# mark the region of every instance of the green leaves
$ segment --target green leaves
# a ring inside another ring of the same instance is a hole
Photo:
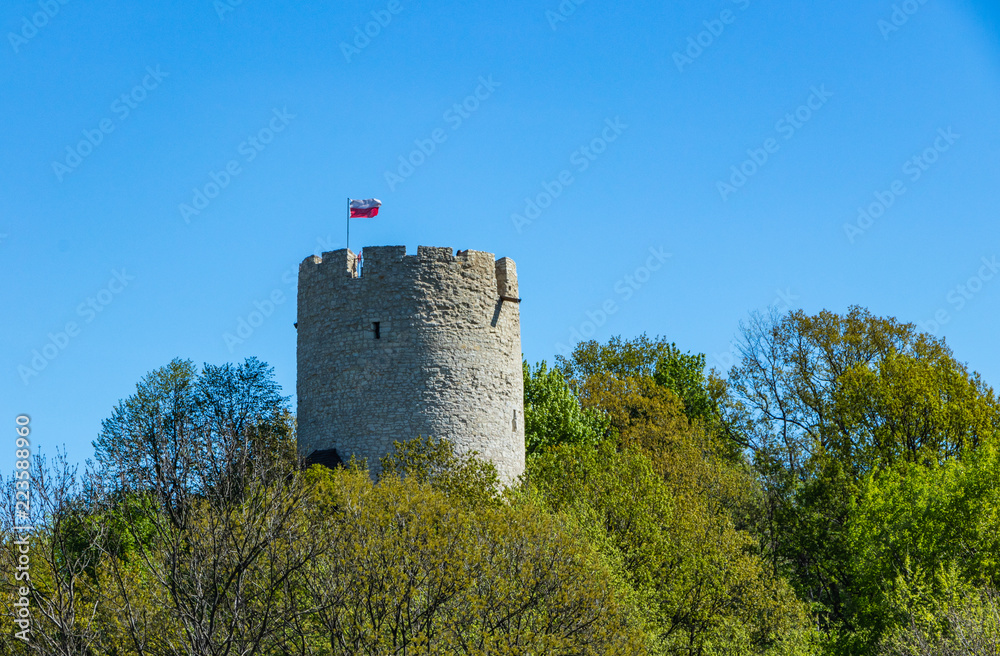
[[[715,420],[714,403],[709,392],[709,383],[705,375],[705,354],[682,353],[676,345],[661,337],[650,339],[644,334],[631,340],[623,340],[617,336],[611,338],[606,345],[592,340],[579,343],[568,358],[558,357],[559,368],[574,389],[579,392],[585,389],[587,381],[597,377],[610,377],[617,380],[636,379],[650,379],[657,385],[671,392],[681,400],[685,415],[691,420],[709,423]]]
[[[949,585],[997,587],[1000,582],[1000,460],[994,447],[986,446],[960,460],[952,460],[940,465],[907,464],[866,477],[856,501],[852,505],[848,527],[852,571],[860,598],[859,615],[880,634],[896,630],[905,620],[906,600],[898,595],[908,590],[922,589],[923,603],[931,603],[949,590],[940,577],[946,569],[952,581]]]
[[[854,365],[838,379],[834,407],[842,417],[843,429],[830,446],[837,454],[854,462],[859,475],[900,461],[934,463],[960,456],[963,450],[994,439],[1000,426],[1000,414],[992,392],[983,385],[977,375],[970,375],[966,368],[955,360],[943,343],[917,339],[909,353],[890,352],[871,365]]]
[[[742,362],[731,371],[722,408],[729,436],[752,454],[759,481],[768,494],[767,520],[758,529],[768,547],[776,571],[786,573],[801,597],[815,601],[820,621],[845,653],[870,653],[888,631],[904,620],[887,600],[903,564],[909,557],[919,572],[932,573],[949,562],[961,563],[958,570],[968,581],[989,574],[998,546],[968,528],[985,522],[962,499],[978,498],[995,508],[995,491],[973,485],[965,466],[990,452],[1000,429],[1000,409],[992,390],[954,356],[943,340],[918,333],[913,326],[853,306],[845,316],[825,311],[811,317],[800,311],[783,316],[755,317],[743,328]]]
[[[224,494],[236,494],[256,463],[263,467],[292,467],[295,461],[293,420],[288,405],[273,377],[273,369],[253,357],[237,365],[205,365],[200,373],[191,361],[177,359],[145,376],[132,396],[118,403],[111,417],[103,422],[100,435],[94,443],[96,459],[109,486],[144,491],[154,489],[163,493],[162,503],[172,506],[181,503],[181,497],[215,486],[230,488]]]
[[[450,443],[445,440],[419,437],[412,440],[394,443],[394,451],[381,459],[383,477],[404,477],[418,484],[425,484],[473,507],[499,503],[500,483],[495,465],[491,462],[478,459],[476,453],[467,454],[463,457],[456,454]]]
[[[524,397],[526,453],[530,456],[543,452],[547,448],[561,444],[578,444],[595,445],[607,434],[608,422],[602,413],[593,409],[582,410],[579,400],[559,369],[549,369],[543,360],[533,371],[527,362],[523,362],[524,378]]]
[[[714,398],[720,395],[704,374],[704,356],[681,353],[673,343],[643,336],[627,342],[615,337],[606,344],[582,342],[568,359],[560,359],[561,370],[586,411],[601,413],[608,426],[607,437],[596,445],[560,440],[528,461],[528,482],[553,513],[565,513],[579,522],[617,576],[619,592],[633,601],[655,643],[655,653],[712,654],[812,653],[812,636],[804,609],[784,582],[776,578],[759,555],[756,540],[736,524],[745,525],[756,504],[753,488],[738,455],[714,433],[719,423]],[[566,383],[553,377],[553,388]]]
[[[73,472],[37,481],[38,500],[52,499],[33,541],[33,601],[48,613],[39,625],[47,646],[70,640],[124,656],[168,653],[355,654],[643,654],[805,656],[811,654],[960,655],[996,652],[1000,607],[1000,407],[993,392],[940,341],[899,322],[854,307],[846,314],[755,316],[744,329],[743,360],[725,379],[705,374],[705,356],[683,352],[662,338],[584,342],[555,368],[524,363],[526,477],[503,489],[494,466],[439,439],[400,437],[375,483],[364,468],[296,470],[293,418],[268,366],[256,361],[199,369],[180,359],[147,375],[106,421],[97,442],[98,478],[72,486]],[[14,563],[9,541],[0,555]]]
[[[655,637],[656,653],[671,654],[747,653],[774,654],[797,649],[809,654],[809,631],[804,610],[786,585],[770,576],[764,563],[753,553],[754,539],[734,527],[725,509],[718,505],[700,478],[674,475],[666,479],[652,459],[634,449],[619,450],[608,442],[595,449],[567,444],[553,449],[529,462],[529,481],[552,511],[567,514],[578,521],[618,575],[621,595],[634,599],[650,634]],[[688,454],[677,460],[698,469],[701,451],[676,443],[675,448]]]
[[[435,477],[420,481],[419,474],[401,478],[394,472],[386,472],[376,486],[364,470],[341,470],[334,472],[309,472],[328,481],[317,488],[317,505],[333,509],[315,517],[329,550],[309,564],[304,580],[331,654],[594,654],[644,654],[644,636],[612,587],[608,570],[577,527],[560,515],[546,512],[528,496],[516,495],[501,503],[469,507],[463,495],[453,496],[434,485]],[[411,454],[416,446],[404,447]]]

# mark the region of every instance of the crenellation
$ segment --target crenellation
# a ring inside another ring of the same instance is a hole
[[[356,277],[356,269],[357,255],[346,248],[322,253],[321,257],[313,255],[304,259],[300,266],[300,277],[305,276],[323,275],[328,276],[340,276],[346,278]]]
[[[488,270],[494,266],[495,258],[494,254],[492,253],[481,251],[471,251],[466,251],[466,257],[471,266],[478,268],[485,268]]]
[[[385,246],[383,247],[365,247],[363,250],[363,263],[362,276],[366,275],[370,276],[383,275],[389,271],[398,268],[406,257],[406,246]]]
[[[518,298],[518,288],[516,268],[514,261],[506,256],[497,260],[495,265],[496,269],[497,290],[500,297],[505,297]]]
[[[453,249],[449,247],[440,247],[418,246],[417,257],[421,263],[430,262],[451,262],[455,260],[453,253]]]

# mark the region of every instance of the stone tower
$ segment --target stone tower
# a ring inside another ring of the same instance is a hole
[[[298,455],[346,461],[353,455],[367,460],[374,475],[380,473],[379,458],[391,452],[394,442],[425,436],[448,439],[460,453],[474,451],[495,463],[502,479],[508,481],[523,473],[525,458],[518,286],[514,262],[508,258],[495,259],[492,253],[420,246],[416,255],[407,255],[404,246],[364,247],[360,272],[356,255],[346,248],[306,258],[299,268],[297,342]]]

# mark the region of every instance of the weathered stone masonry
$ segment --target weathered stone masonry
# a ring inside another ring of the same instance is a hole
[[[364,247],[362,275],[357,276],[357,256],[347,248],[306,258],[300,265],[298,291],[298,449],[301,457],[334,448],[345,463],[352,455],[366,459],[374,475],[380,473],[379,458],[392,451],[393,442],[424,436],[449,439],[462,453],[474,450],[494,462],[506,481],[523,473],[524,465],[523,391],[517,278],[514,262],[508,258],[495,259],[492,253],[420,246],[416,255],[407,255],[404,246]]]

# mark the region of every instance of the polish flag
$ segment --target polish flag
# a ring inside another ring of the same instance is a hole
[[[349,205],[351,218],[371,218],[377,216],[382,201],[373,198],[361,200],[351,199]]]

